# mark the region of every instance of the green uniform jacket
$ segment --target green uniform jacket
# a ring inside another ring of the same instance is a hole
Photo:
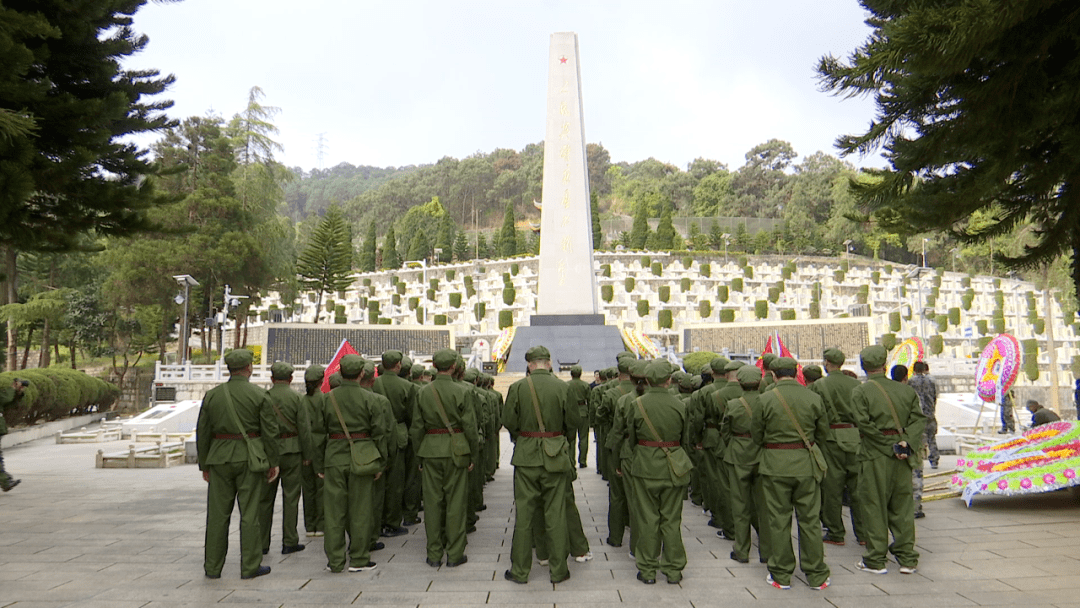
[[[814,476],[812,458],[805,447],[793,449],[768,449],[769,444],[803,444],[800,434],[781,404],[780,395],[784,398],[810,443],[820,443],[826,439],[829,423],[820,396],[791,378],[782,378],[774,383],[774,388],[759,396],[758,402],[761,408],[761,415],[751,422],[751,433],[753,441],[764,448],[761,453],[759,469],[762,475],[778,477],[810,477]]]
[[[413,411],[415,390],[410,382],[393,373],[388,372],[376,378],[373,385],[372,390],[376,393],[383,396],[389,400],[395,422],[394,439],[398,449],[404,448],[408,441],[408,432]]]
[[[292,390],[289,384],[273,384],[268,391],[272,404],[276,407],[275,411],[279,425],[279,454],[302,454],[302,460],[308,461],[313,459],[313,442],[308,411],[303,402],[301,395]]]
[[[472,397],[468,386],[454,382],[450,376],[445,374],[437,374],[433,381],[423,386],[417,395],[410,431],[410,437],[414,446],[418,446],[416,456],[424,458],[453,458],[450,433],[426,434],[430,430],[446,429],[435,401],[435,391],[437,391],[445,410],[452,429],[461,429],[465,435],[471,450],[470,460],[475,464],[479,451],[479,443],[475,410],[471,403]]]
[[[682,402],[662,387],[648,387],[640,398],[642,406],[648,415],[662,442],[680,442],[678,446],[667,448],[671,453],[684,452],[690,441],[689,419]],[[668,457],[662,448],[638,445],[639,441],[656,441],[657,439],[643,417],[636,396],[631,402],[627,415],[627,441],[632,450],[631,467],[634,478],[664,480],[670,480],[672,475]],[[689,474],[685,479],[689,482]]]
[[[727,450],[727,446],[730,439],[730,430],[724,428],[724,416],[727,402],[742,395],[743,391],[740,385],[736,382],[727,382],[725,386],[713,392],[704,402],[705,410],[704,423],[714,425],[718,431],[718,439],[715,446],[711,450],[716,457],[723,460]]]
[[[628,442],[628,433],[629,411],[634,405],[634,400],[638,397],[636,389],[618,397],[613,407],[613,416],[611,429],[605,441],[605,447],[617,455],[620,461],[630,459],[633,455],[631,447]],[[617,396],[618,392],[613,394]],[[622,465],[618,464],[616,468]]]
[[[205,394],[198,417],[196,443],[200,470],[206,471],[208,466],[247,461],[247,441],[240,439],[214,439],[215,434],[257,433],[263,445],[271,468],[278,466],[278,442],[279,426],[267,391],[250,383],[247,377],[233,374],[227,382],[211,389]],[[233,405],[243,429],[238,429],[233,416],[229,413],[225,390],[229,391]]]
[[[837,424],[856,424],[856,418],[852,403],[852,393],[861,383],[856,379],[845,374],[839,370],[830,372],[824,377],[813,383],[809,388],[820,396],[829,418],[830,425]]]
[[[322,470],[325,453],[326,433],[327,435],[325,416],[328,401],[326,395],[317,389],[313,395],[303,395],[301,401],[306,411],[310,426],[310,435],[312,439],[312,465],[314,470]]]
[[[602,429],[609,430],[614,426],[614,417],[618,400],[626,394],[634,392],[635,386],[631,380],[619,380],[619,381],[603,391],[599,405],[597,408],[595,421]]]
[[[866,460],[894,457],[893,445],[902,440],[906,441],[913,454],[919,454],[922,447],[926,419],[915,391],[906,385],[887,378],[883,372],[870,373],[866,381],[852,391],[852,403],[862,442],[861,457]],[[901,427],[899,434],[886,434],[882,432],[897,429],[889,404],[891,400]],[[922,464],[918,457],[906,459],[914,469]],[[884,391],[877,389],[874,385],[880,386]]]
[[[725,405],[721,426],[725,444],[724,461],[730,464],[747,466],[757,464],[760,459],[761,446],[753,440],[751,433],[754,420],[759,419],[761,415],[760,394],[753,392],[744,392],[739,397],[728,401]]]
[[[583,423],[588,421],[589,412],[588,399],[590,390],[588,384],[581,380],[573,378],[567,382],[569,394],[569,400],[572,405],[577,404],[579,411],[579,416]]]
[[[511,462],[512,466],[544,466],[545,460],[542,446],[543,438],[519,436],[521,432],[537,432],[541,430],[536,414],[528,379],[532,378],[546,432],[566,432],[577,428],[580,424],[579,409],[568,401],[568,386],[546,369],[536,369],[527,377],[514,383],[508,388],[503,415],[503,424],[515,439],[515,448]]]
[[[352,441],[374,441],[385,464],[387,456],[385,449],[386,439],[392,432],[380,397],[369,391],[364,390],[355,380],[343,380],[341,384],[326,395],[324,419],[324,425],[328,434],[322,467],[316,469],[316,473],[323,473],[323,467],[349,466],[351,462],[350,442],[345,439],[330,439],[329,435],[343,433],[334,405],[335,400],[339,407],[344,423],[350,434],[367,433],[369,437]]]

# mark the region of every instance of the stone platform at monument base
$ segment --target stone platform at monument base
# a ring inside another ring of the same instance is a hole
[[[592,370],[614,366],[617,354],[625,349],[618,327],[599,324],[573,324],[573,318],[580,317],[590,318],[594,315],[544,315],[544,324],[519,327],[516,331],[505,369],[506,372],[524,372],[527,366],[524,357],[526,351],[533,346],[544,345],[551,353],[553,368],[557,371],[562,367],[568,368],[573,365],[580,365],[584,371],[583,376],[591,378]],[[567,316],[566,324],[553,324],[552,320]]]

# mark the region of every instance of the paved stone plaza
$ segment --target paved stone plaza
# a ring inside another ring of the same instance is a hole
[[[485,492],[487,508],[468,544],[469,563],[455,569],[432,569],[424,564],[424,526],[413,527],[410,535],[386,540],[387,548],[372,555],[379,568],[372,573],[332,574],[325,572],[322,539],[308,539],[308,550],[285,557],[280,554],[279,523],[275,520],[274,549],[263,561],[274,568],[269,576],[247,581],[239,580],[237,517],[233,518],[229,558],[221,580],[207,580],[201,571],[206,488],[195,465],[156,470],[94,469],[94,454],[101,444],[57,445],[46,439],[4,450],[6,464],[23,483],[10,493],[0,494],[0,608],[73,606],[119,608],[208,606],[223,603],[263,606],[438,606],[509,605],[529,607],[606,606],[780,606],[858,608],[1000,605],[1080,607],[1076,576],[1080,569],[1080,506],[1068,492],[1022,498],[977,497],[970,510],[957,499],[926,503],[927,518],[918,521],[920,562],[918,575],[900,576],[895,565],[883,577],[854,571],[860,553],[858,545],[826,546],[833,587],[821,593],[808,589],[797,570],[791,591],[772,590],[764,581],[766,568],[757,562],[741,566],[728,558],[731,543],[716,538],[698,509],[686,502],[684,529],[689,561],[682,584],[646,586],[635,580],[636,568],[625,550],[605,546],[606,486],[592,468],[583,470],[576,486],[579,507],[596,558],[587,564],[570,563],[571,580],[553,587],[545,568],[535,565],[527,587],[503,580],[502,571],[508,567],[513,521],[510,445],[505,433],[502,466]],[[109,444],[107,449],[124,449],[122,442]]]

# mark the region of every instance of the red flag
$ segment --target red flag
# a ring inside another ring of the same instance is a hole
[[[783,343],[779,336],[778,332],[776,332],[767,339],[765,347],[761,355],[772,353],[779,357],[792,357],[790,351]],[[801,385],[806,386],[802,365],[798,363],[797,368],[797,374],[796,378]],[[757,367],[762,370],[763,376],[765,372],[763,358],[759,358],[756,363]]]
[[[347,339],[344,338],[336,353],[326,368],[323,383],[321,389],[322,393],[327,393],[331,390],[329,384],[330,376],[339,372],[341,358],[349,354],[358,354],[356,350],[350,344]]]

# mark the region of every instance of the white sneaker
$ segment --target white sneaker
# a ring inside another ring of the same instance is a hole
[[[370,571],[376,569],[377,564],[373,562],[369,562],[366,566],[350,566],[348,569],[349,572],[363,572]]]
[[[861,560],[855,564],[856,569],[865,572],[882,575],[887,573],[887,568],[875,569],[871,568],[865,565]]]
[[[549,564],[549,560],[547,559],[539,559],[538,562],[540,566],[548,566]]]
[[[917,572],[917,567],[912,567],[900,566],[899,571],[902,574],[913,574]]]
[[[783,590],[789,590],[791,585],[782,585],[773,580],[771,573],[767,575],[766,582],[775,588]]]
[[[819,586],[810,587],[815,590],[824,590],[831,586],[831,577],[829,577]]]
[[[580,563],[584,563],[593,560],[593,553],[590,551],[583,555],[574,557],[575,562]]]

